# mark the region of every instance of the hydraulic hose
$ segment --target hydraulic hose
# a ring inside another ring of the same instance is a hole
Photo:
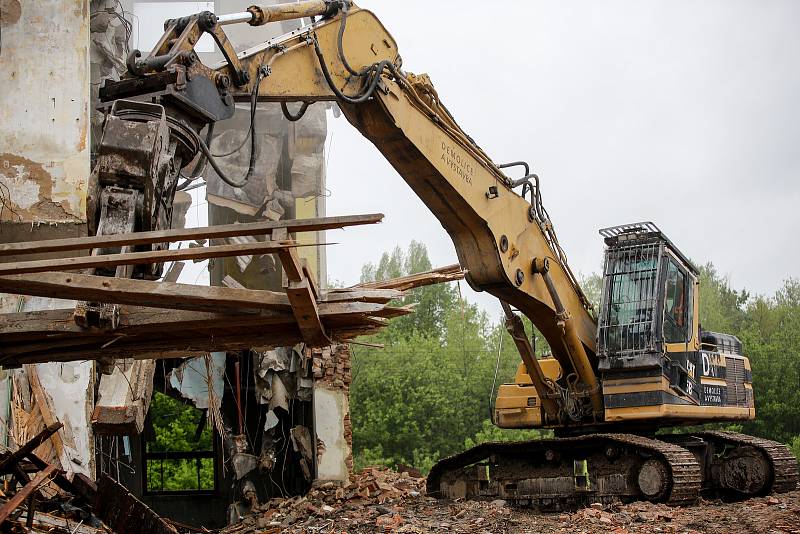
[[[285,118],[291,122],[295,122],[301,119],[304,115],[309,106],[309,102],[303,102],[300,109],[297,113],[293,115],[289,110],[286,102],[280,102],[281,109]]]
[[[377,87],[380,78],[380,74],[386,67],[392,65],[390,61],[384,60],[368,68],[372,73],[373,77],[367,88],[361,95],[355,96],[348,96],[341,92],[335,84],[330,73],[321,50],[316,36],[312,36],[312,40],[317,57],[324,77],[326,82],[337,98],[347,103],[354,104],[363,103],[371,97]],[[391,72],[393,67],[389,67]]]
[[[209,163],[222,181],[234,188],[240,188],[244,187],[255,172],[258,148],[255,133],[255,125],[256,105],[259,94],[260,87],[260,83],[266,75],[266,69],[259,68],[251,98],[251,110],[249,135],[250,141],[250,153],[248,170],[244,177],[239,180],[235,180],[229,177],[220,167],[215,156],[211,151],[207,143],[195,132],[195,136],[201,151]],[[227,154],[229,155],[237,151],[244,145],[244,140],[241,145],[235,150]]]
[[[244,187],[255,172],[255,167],[257,147],[254,134],[251,138],[251,151],[248,170],[244,177],[240,180],[236,181],[228,177],[220,167],[216,159],[212,154],[208,146],[203,139],[197,136],[200,149],[221,180],[232,187],[236,188],[240,188]]]

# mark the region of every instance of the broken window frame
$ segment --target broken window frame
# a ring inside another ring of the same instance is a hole
[[[221,467],[219,463],[220,440],[215,428],[210,424],[211,440],[212,446],[210,450],[191,451],[149,451],[147,446],[148,442],[146,432],[140,433],[141,454],[141,463],[142,491],[144,496],[180,496],[184,495],[207,496],[214,496],[219,495],[222,484]],[[160,482],[161,489],[151,489],[148,484],[148,464],[149,460],[162,460],[162,474],[163,472],[163,460],[196,460],[195,464],[197,475],[197,489],[168,490],[164,488],[163,473]],[[204,459],[211,459],[213,470],[213,487],[209,489],[200,488],[200,462]],[[148,412],[146,425],[153,425]],[[204,424],[209,425],[203,414]]]

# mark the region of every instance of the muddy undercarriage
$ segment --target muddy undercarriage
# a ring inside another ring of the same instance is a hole
[[[630,434],[597,434],[554,439],[501,443],[486,443],[438,462],[431,471],[427,483],[427,494],[443,498],[490,499],[500,498],[521,506],[529,506],[545,511],[569,510],[597,502],[646,500],[674,505],[690,505],[702,496],[737,500],[772,493],[782,493],[795,489],[798,481],[798,465],[788,448],[780,443],[729,432],[700,432],[689,434],[671,434],[653,438]]]

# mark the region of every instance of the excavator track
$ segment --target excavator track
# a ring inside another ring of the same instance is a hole
[[[428,477],[427,488],[428,495],[444,498],[501,498],[520,506],[529,506],[548,511],[571,509],[597,502],[648,500],[675,505],[692,504],[699,496],[702,480],[700,465],[691,452],[677,445],[632,434],[594,434],[583,436],[520,442],[496,442],[486,443],[442,460],[433,466]]]
[[[716,449],[726,446],[734,450],[748,447],[760,451],[764,456],[768,463],[769,472],[764,474],[764,487],[752,492],[748,491],[744,488],[726,488],[746,495],[751,493],[757,495],[773,493],[783,493],[795,490],[800,479],[797,460],[787,446],[778,442],[733,432],[721,431],[709,431],[693,434],[714,445]],[[715,478],[719,479],[719,473]]]

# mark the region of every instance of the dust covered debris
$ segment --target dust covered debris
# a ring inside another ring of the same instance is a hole
[[[221,530],[222,534],[258,534],[319,532],[339,533],[395,532],[402,533],[455,532],[489,534],[499,533],[590,534],[608,533],[619,534],[668,534],[729,533],[800,534],[800,491],[734,503],[701,500],[696,506],[683,508],[640,502],[626,504],[596,505],[571,513],[542,514],[530,509],[516,508],[501,500],[487,501],[455,501],[435,499],[424,494],[425,480],[417,473],[399,473],[382,468],[371,467],[353,475],[349,484],[343,487],[330,483],[314,488],[307,496],[273,500],[259,507],[256,513],[246,517],[237,525]]]

